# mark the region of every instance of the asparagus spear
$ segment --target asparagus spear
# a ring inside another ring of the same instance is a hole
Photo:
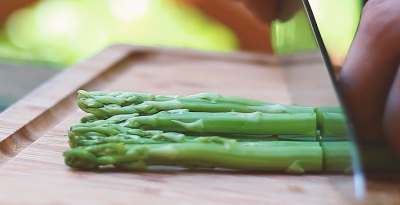
[[[105,135],[128,134],[132,134],[142,136],[146,136],[163,133],[159,130],[149,130],[133,129],[121,126],[122,125],[116,124],[106,124],[100,125],[92,123],[83,123],[81,124],[76,124],[71,126],[70,128],[70,132],[76,135],[81,135],[87,133],[97,133]]]
[[[187,135],[185,136],[198,137],[217,136],[218,136],[226,138],[234,139],[238,141],[274,141],[279,140],[279,136],[277,135],[269,135],[264,134],[258,135],[250,134],[246,134],[226,133],[213,133],[201,132],[203,133],[195,132],[182,132],[181,133]]]
[[[102,135],[106,136],[118,134],[129,134],[138,135],[144,137],[150,136],[163,133],[163,131],[159,130],[144,130],[126,127],[123,126],[123,124],[129,117],[133,117],[137,115],[128,115],[122,116],[118,115],[112,117],[105,120],[99,120],[91,122],[74,124],[70,126],[70,132],[75,135],[84,135],[88,133],[91,133],[95,135]],[[262,134],[258,135],[250,134],[224,133],[219,133],[203,132],[201,133],[189,131],[190,132],[181,132],[188,136],[196,137],[203,136],[218,136],[230,138],[234,138],[238,140],[258,140],[262,141],[269,140],[279,140],[277,135]],[[172,110],[167,112],[157,114],[177,114],[183,112],[173,112],[176,110]]]
[[[123,106],[123,105],[136,104],[142,103],[142,102],[156,99],[156,96],[151,94],[135,92],[126,92],[120,91],[109,93],[107,93],[99,91],[93,91],[89,92],[84,90],[78,90],[78,104],[82,103],[90,107],[100,107],[104,105],[105,104],[115,104]],[[173,96],[169,96],[167,98],[172,100]]]
[[[346,141],[340,141],[338,142],[321,142],[321,145],[323,153],[323,159],[324,163],[323,170],[330,172],[346,172],[344,173],[352,172],[351,159],[351,151],[350,142]]]
[[[125,127],[120,124],[130,117],[137,115],[117,115],[105,120],[100,120],[84,123],[78,123],[71,126],[68,134],[71,148],[81,145],[86,145],[106,142],[112,139],[102,139],[106,137],[113,137],[114,142],[121,141],[135,143],[143,143],[144,141],[136,137],[153,138],[151,137],[168,134],[170,137],[172,133],[180,135],[184,134],[185,138],[192,139],[196,137],[218,136],[233,139],[239,142],[269,141],[276,140],[280,140],[277,135],[257,135],[247,134],[225,133],[198,133],[194,132],[174,133],[169,132],[165,133],[160,130],[144,130]],[[171,114],[184,113],[184,110],[171,110],[169,111],[161,112],[158,114]],[[145,140],[146,142],[155,143],[151,141]],[[135,136],[134,140],[129,136]],[[84,140],[90,140],[87,142]]]
[[[341,107],[339,106],[325,106],[323,107],[319,107],[315,108],[315,111],[317,115],[317,129],[320,129],[322,125],[321,124],[321,120],[323,112],[324,113],[336,113],[343,114],[343,111]]]
[[[143,131],[139,129],[122,129],[117,125],[107,125],[101,126],[92,127],[94,126],[82,127],[73,127],[69,132],[70,145],[72,148],[80,146],[85,146],[108,143],[111,142],[121,142],[127,144],[150,144],[173,143],[194,142],[198,142],[199,139],[219,139],[228,140],[230,139],[243,145],[250,145],[254,146],[283,144],[286,145],[303,145],[309,143],[318,143],[315,138],[311,136],[306,139],[302,136],[287,136],[265,135],[248,135],[226,134],[217,134],[211,135],[211,133],[204,133],[207,135],[199,135],[199,133],[194,135],[171,132],[164,132],[156,130]],[[289,137],[291,141],[278,141],[283,139],[285,140]],[[303,141],[315,141],[313,142],[305,142]],[[115,126],[119,129],[114,129]]]
[[[82,123],[86,123],[89,122],[87,123],[98,121],[96,120],[100,120],[103,118],[100,118],[95,115],[87,115],[89,116],[85,116],[81,118],[80,122]]]
[[[343,113],[343,111],[341,107],[339,106],[325,106],[321,107],[317,107],[315,110],[316,113]]]
[[[71,126],[69,133],[71,149],[64,153],[66,162],[70,167],[85,169],[98,168],[103,165],[110,165],[137,170],[143,170],[152,165],[171,165],[191,167],[211,168],[215,167],[254,171],[283,171],[300,173],[311,171],[320,171],[347,172],[351,171],[350,144],[345,139],[345,120],[340,107],[323,107],[315,108],[283,105],[235,97],[225,96],[215,93],[203,93],[187,96],[167,96],[130,92],[117,92],[113,93],[78,91],[78,104],[84,111],[94,114],[81,119],[82,123]],[[386,147],[379,145],[358,145],[365,169],[372,170],[400,170],[400,165]],[[316,141],[317,128],[321,130],[320,143]]]
[[[199,93],[187,96],[183,98],[190,99],[202,99],[207,100],[212,103],[216,103],[227,102],[236,103],[240,104],[245,105],[253,110],[262,112],[267,109],[267,113],[270,108],[268,105],[272,105],[277,107],[278,108],[283,110],[283,113],[311,113],[315,112],[313,107],[298,106],[290,105],[286,105],[274,103],[266,102],[250,99],[238,97],[229,96],[225,96],[218,93]]]
[[[150,141],[137,138],[138,137],[147,137],[147,138],[164,132],[157,130],[145,130],[127,128],[122,126],[118,124],[136,115],[134,115],[120,115],[114,116],[105,120],[99,120],[91,122],[83,123],[78,123],[71,126],[68,132],[69,142],[70,146],[75,147],[86,143],[81,140],[95,140],[99,141],[100,137],[104,142],[111,139],[102,139],[110,136],[122,136],[130,138],[122,141],[137,142],[142,142],[153,143]],[[134,138],[131,136],[138,136]],[[87,143],[92,143],[91,141]]]
[[[313,110],[301,107],[295,109],[293,106],[291,109],[279,104],[268,104],[257,106],[248,106],[240,104],[227,102],[212,103],[207,101],[192,100],[184,99],[173,99],[175,100],[159,101],[146,101],[140,104],[136,105],[132,105],[122,106],[114,104],[109,104],[99,108],[95,107],[90,107],[82,105],[80,106],[84,111],[92,114],[98,117],[102,118],[106,118],[115,115],[124,114],[128,114],[137,113],[141,115],[149,115],[157,113],[161,111],[180,109],[186,109],[193,112],[230,112],[232,111],[237,112],[248,113],[258,111],[265,113],[311,113]]]
[[[320,128],[321,134],[321,135],[326,136],[336,136],[340,135],[344,136],[347,134],[347,130],[345,122],[346,120],[344,115],[339,113],[321,113],[319,121],[321,126]]]
[[[261,106],[267,104],[275,104],[245,98],[226,96],[216,93],[199,93],[192,95],[187,96],[171,95],[156,95],[144,93],[134,92],[128,92],[120,91],[111,93],[107,93],[99,91],[92,91],[78,90],[78,101],[87,102],[88,106],[93,107],[100,107],[106,104],[116,104],[121,106],[133,104],[138,104],[142,103],[146,101],[165,101],[177,99],[190,99],[198,101],[207,101],[213,103],[233,103],[245,105],[250,106]],[[305,108],[298,106],[292,106],[294,107]],[[309,109],[314,109],[310,107]]]
[[[152,144],[169,139],[168,142],[172,143],[177,142],[191,141],[197,138],[208,137],[217,137],[234,140],[238,142],[268,142],[279,141],[279,138],[276,136],[267,137],[263,138],[250,138],[228,137],[223,137],[219,135],[209,136],[194,136],[184,135],[180,133],[166,132],[158,134],[154,134],[153,136],[144,136],[124,134],[110,135],[104,135],[99,133],[93,132],[89,132],[82,135],[77,135],[71,132],[68,134],[71,147],[84,146],[97,144],[101,144],[109,142],[123,142],[129,144],[144,144],[148,143]],[[179,140],[182,135],[183,137],[182,141]]]
[[[98,137],[94,137],[90,139],[80,136],[74,136],[72,141],[71,139],[70,142],[70,147],[73,148],[83,146],[87,146],[103,144],[108,143],[114,143],[135,144],[160,144],[169,143],[169,141],[159,140],[150,139],[141,137],[136,135],[114,135],[116,136]]]
[[[310,113],[314,112],[314,108],[288,105],[284,105],[253,100],[244,98],[225,96],[215,93],[203,93],[187,96],[166,96],[127,92],[119,92],[118,94],[112,93],[108,95],[104,93],[100,94],[80,90],[78,93],[78,104],[81,109],[86,112],[91,113],[99,117],[105,118],[113,115],[137,113],[148,114],[154,114],[161,110],[184,109],[188,109],[189,111],[208,112],[227,112],[231,111],[244,112],[251,112],[258,111],[268,113]]]
[[[98,119],[105,119],[114,115],[127,114],[140,114],[140,111],[136,109],[135,105],[120,106],[115,104],[103,105],[105,106],[99,107],[89,107],[85,105],[79,104],[79,106],[84,112],[92,114]],[[94,121],[94,116],[93,118],[83,119],[86,121]]]
[[[265,149],[269,149],[269,147],[278,147],[303,146],[320,146],[319,142],[315,141],[257,141],[253,142],[237,142],[238,145],[245,146],[261,146],[267,148]]]
[[[98,136],[94,135],[86,136],[74,136],[75,142],[74,146],[71,146],[72,148],[80,146],[99,145],[97,144],[113,143],[136,144],[153,144],[176,143],[195,143],[207,141],[208,142],[221,142],[219,141],[236,143],[236,140],[223,138],[218,136],[208,137],[194,137],[186,136],[180,133],[167,132],[165,133],[156,134],[150,137],[146,138],[141,137],[137,135],[126,135],[122,134],[113,136]]]
[[[117,125],[95,126],[88,125],[82,126],[84,125],[76,125],[71,127],[68,133],[69,141],[71,147],[79,146],[82,142],[82,140],[94,140],[99,141],[100,139],[104,141],[111,140],[109,139],[103,139],[105,138],[119,136],[125,139],[136,140],[131,142],[144,142],[151,143],[151,141],[141,139],[141,137],[148,138],[164,133],[162,131],[156,130],[149,130],[131,129],[127,128]]]
[[[65,163],[72,168],[85,169],[94,169],[99,168],[104,165],[112,165],[116,167],[135,170],[147,170],[148,166],[157,165],[173,165],[195,167],[209,167],[224,168],[237,170],[258,171],[282,171],[290,173],[318,172],[322,171],[322,152],[320,146],[299,146],[277,147],[268,147],[268,149],[262,146],[242,146],[235,144],[226,147],[223,143],[208,142],[203,143],[181,143],[148,145],[129,145],[121,143],[110,143],[99,145],[75,148],[64,152]]]
[[[248,113],[234,113],[236,112],[222,113],[192,112],[187,112],[180,114],[156,114],[149,116],[139,116],[133,117],[127,120],[121,125],[127,127],[141,129],[154,129],[173,132],[202,132],[221,133],[254,134],[270,134],[268,135],[289,134],[308,135],[315,136],[316,132],[316,115],[312,113],[280,114],[270,114],[258,112]]]
[[[361,163],[364,169],[370,171],[396,171],[400,170],[400,164],[392,150],[388,148],[388,145],[384,143],[376,143],[372,144],[362,143],[357,145],[361,160]],[[351,170],[351,159],[350,154],[351,150],[351,146],[350,142],[346,141],[338,141],[334,142],[321,142],[323,152],[324,164],[324,170],[331,172],[343,172],[341,171],[350,172]]]

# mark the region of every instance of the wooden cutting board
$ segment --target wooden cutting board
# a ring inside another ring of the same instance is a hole
[[[77,89],[100,90],[109,92],[118,90],[144,92],[156,94],[174,94],[185,95],[201,92],[216,92],[227,95],[245,97],[273,102],[291,104],[292,100],[287,90],[282,71],[271,57],[245,53],[235,54],[211,53],[176,49],[140,47],[125,45],[117,45],[108,48],[91,58],[68,69],[46,82],[5,111],[0,116],[0,204],[72,204],[76,205],[107,204],[241,204],[308,204],[348,204],[347,199],[339,194],[327,177],[323,175],[311,175],[297,176],[289,175],[219,172],[204,171],[200,172],[168,170],[157,170],[145,173],[127,172],[91,172],[73,171],[64,164],[62,152],[69,148],[66,133],[71,124],[79,122],[80,118],[86,114],[79,110],[76,104],[76,93]],[[396,204],[400,203],[398,192],[398,178],[386,174],[384,178],[375,177],[370,185],[370,204]]]

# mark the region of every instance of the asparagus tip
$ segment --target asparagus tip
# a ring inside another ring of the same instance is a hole
[[[73,168],[86,169],[94,169],[98,167],[97,163],[96,162],[96,157],[85,149],[73,148],[75,149],[68,150],[63,153],[63,154],[65,158],[65,163],[69,166]]]

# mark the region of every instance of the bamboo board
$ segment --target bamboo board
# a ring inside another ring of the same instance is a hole
[[[117,45],[108,48],[93,57],[70,68],[46,82],[5,111],[0,114],[0,198],[1,204],[116,204],[244,204],[308,204],[349,204],[348,200],[337,192],[327,177],[322,175],[307,175],[301,176],[289,175],[202,171],[198,172],[181,170],[155,170],[146,173],[124,172],[89,172],[73,171],[64,164],[62,152],[69,148],[66,133],[70,125],[77,122],[86,114],[79,110],[76,104],[76,93],[77,89],[100,90],[109,92],[121,90],[143,92],[158,94],[172,94],[185,95],[201,92],[216,92],[227,95],[239,96],[268,101],[289,104],[293,103],[285,83],[284,75],[272,58],[250,54],[233,54],[211,53],[175,49],[139,47],[126,45]],[[371,189],[370,202],[386,202],[395,204],[400,201],[397,191],[397,184],[395,178],[390,178],[390,183],[376,177]]]

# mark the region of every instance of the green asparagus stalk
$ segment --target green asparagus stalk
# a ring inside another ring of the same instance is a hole
[[[69,133],[69,137],[70,147],[87,146],[107,143],[111,142],[116,143],[120,142],[127,144],[150,144],[173,143],[198,142],[199,139],[204,138],[229,140],[229,139],[244,145],[252,145],[256,146],[267,145],[283,144],[287,145],[292,144],[301,145],[308,144],[303,141],[315,141],[313,143],[318,143],[315,138],[311,136],[306,139],[301,136],[289,136],[291,141],[279,141],[280,140],[286,140],[288,136],[264,135],[238,135],[233,134],[211,135],[211,133],[206,133],[206,135],[190,135],[181,133],[169,132],[164,132],[156,130],[143,131],[139,129],[132,129],[121,127],[118,125],[92,126],[86,126],[82,127],[72,127]],[[113,128],[117,126],[117,130]]]
[[[195,132],[182,132],[181,133],[187,135],[185,136],[198,137],[217,136],[223,137],[226,138],[234,139],[238,141],[274,141],[279,140],[279,136],[277,135],[267,135],[263,134],[259,135],[250,134],[246,134],[226,133],[213,133],[201,132],[203,133]]]
[[[192,95],[187,96],[171,95],[156,95],[144,93],[134,92],[128,92],[120,91],[111,93],[107,93],[99,91],[92,91],[78,90],[78,100],[87,101],[88,106],[93,107],[100,107],[106,104],[116,104],[121,106],[134,104],[138,104],[142,103],[146,101],[167,101],[177,99],[188,99],[195,100],[201,102],[207,101],[213,103],[232,103],[250,106],[261,106],[267,104],[276,104],[261,101],[238,97],[225,96],[218,93],[199,93]],[[309,107],[293,106],[289,105],[288,107],[290,107],[307,110],[307,112],[313,112],[315,108]]]
[[[98,117],[95,115],[87,115],[89,116],[85,116],[81,118],[80,122],[83,123],[89,123],[93,122],[104,119],[99,117]]]
[[[356,145],[359,152],[362,166],[364,170],[373,171],[396,171],[400,170],[400,164],[398,160],[393,152],[386,143],[375,143],[373,144],[361,143]],[[348,141],[338,141],[336,142],[321,142],[323,152],[324,160],[324,170],[330,172],[351,172],[351,143]]]
[[[144,141],[136,137],[151,138],[155,136],[166,135],[184,135],[188,139],[192,139],[198,137],[217,136],[232,139],[234,139],[239,142],[271,141],[276,140],[280,140],[277,135],[255,135],[247,134],[225,133],[199,133],[193,132],[175,133],[169,132],[165,133],[160,130],[144,130],[125,127],[120,124],[118,124],[135,115],[124,115],[120,116],[118,115],[105,120],[100,120],[89,123],[78,123],[71,126],[68,134],[71,148],[81,145],[98,144],[96,143],[112,142],[110,140],[114,140],[113,142],[118,142],[118,140],[126,142],[137,143],[143,143]],[[171,110],[164,113],[183,113],[181,112],[175,112],[175,110]],[[156,143],[152,141],[144,140],[149,143]],[[103,139],[106,137],[113,137],[110,139]],[[89,140],[88,143],[84,141]],[[134,136],[133,140],[131,136]],[[121,140],[118,138],[124,138]]]
[[[117,136],[97,137],[93,137],[92,139],[88,139],[84,137],[78,136],[73,136],[72,140],[70,140],[70,147],[73,148],[83,146],[89,146],[102,144],[109,143],[114,143],[135,144],[159,144],[170,143],[169,141],[161,140],[157,140],[145,138],[135,135],[115,135]]]
[[[83,117],[80,122],[85,121],[87,122],[82,122],[85,124],[97,125],[110,124],[120,124],[131,118],[140,115],[136,113],[133,114],[126,114],[116,115],[105,119],[101,119],[95,120],[95,117],[91,116],[87,116],[87,118]],[[86,119],[90,119],[87,121],[86,120]],[[82,119],[86,118],[85,119],[85,120]]]
[[[109,104],[98,108],[94,108],[82,105],[80,106],[84,111],[92,114],[98,117],[102,118],[106,118],[114,115],[125,114],[130,114],[137,113],[141,115],[149,115],[157,113],[161,111],[180,109],[186,109],[193,112],[237,112],[248,113],[258,111],[265,113],[312,113],[313,109],[308,109],[301,107],[297,108],[293,107],[290,109],[282,105],[278,104],[268,104],[257,106],[248,106],[240,104],[227,102],[212,103],[207,101],[203,101],[186,99],[173,99],[175,100],[161,101],[146,101],[140,104],[136,105],[132,105],[122,106],[114,104]]]
[[[133,142],[142,142],[151,143],[151,140],[145,140],[141,138],[150,138],[164,133],[162,131],[154,130],[149,130],[131,129],[116,125],[110,125],[108,126],[101,126],[75,127],[71,128],[68,133],[69,141],[71,147],[75,147],[80,145],[82,140],[93,140],[97,141],[101,140],[106,141],[112,139],[106,139],[106,138],[118,136],[125,139],[134,140]]]
[[[75,142],[71,148],[82,146],[99,145],[97,144],[113,143],[136,144],[153,144],[176,143],[195,143],[207,141],[212,142],[219,142],[219,141],[236,143],[236,140],[223,138],[218,136],[208,137],[192,137],[181,134],[181,133],[166,132],[162,133],[156,134],[147,138],[144,138],[137,135],[124,135],[124,134],[109,136],[98,136],[94,135],[86,136],[78,136],[74,135],[73,137]]]
[[[132,117],[122,124],[122,126],[146,130],[148,129],[175,132],[225,133],[250,134],[284,135],[286,134],[293,135],[308,135],[315,136],[316,132],[316,117],[315,113],[278,114],[273,114],[257,112],[249,113],[234,113],[236,112],[222,113],[192,112],[187,112],[180,114],[156,114],[149,116],[140,116]]]
[[[317,129],[320,129],[322,125],[321,124],[321,120],[323,112],[324,113],[336,113],[343,114],[343,111],[341,107],[339,106],[325,106],[323,107],[319,107],[315,108],[315,112],[317,113]]]
[[[321,142],[321,145],[323,153],[323,159],[324,163],[323,170],[329,172],[343,172],[347,173],[352,172],[351,153],[351,145],[349,141],[341,141],[337,142]]]
[[[128,142],[154,143],[150,140],[144,139],[139,138],[142,137],[149,138],[164,132],[157,130],[149,130],[133,129],[122,126],[118,124],[136,115],[118,115],[105,120],[99,120],[91,122],[83,123],[78,123],[71,126],[68,132],[69,141],[70,147],[75,147],[87,144],[81,140],[93,140],[103,142],[109,141],[114,138],[108,139],[103,139],[111,136],[124,136],[124,138],[129,138],[122,140],[125,142],[130,141]],[[91,142],[87,142],[90,144]]]
[[[109,93],[98,91],[93,91],[89,92],[84,90],[78,90],[78,104],[82,103],[90,107],[101,107],[105,104],[116,104],[121,106],[133,104],[139,104],[145,101],[153,100],[157,99],[155,95],[143,93],[135,92],[126,92],[120,91]],[[172,99],[174,96],[168,96],[167,99]],[[159,96],[159,101],[161,98]]]
[[[287,105],[261,101],[250,99],[238,97],[229,96],[225,96],[218,93],[199,93],[183,97],[186,99],[203,99],[208,101],[212,103],[224,103],[222,102],[231,103],[236,103],[240,104],[245,105],[253,110],[262,112],[265,111],[268,113],[271,108],[270,105],[276,106],[276,108],[272,110],[279,109],[283,110],[282,113],[313,113],[315,108],[311,107],[299,106]]]
[[[346,118],[343,114],[337,113],[321,113],[320,118],[317,120],[320,122],[321,128],[320,126],[321,135],[326,136],[336,136],[340,135],[345,136],[347,133],[346,122]]]
[[[263,146],[242,146],[235,144],[226,147],[224,143],[206,142],[204,143],[181,143],[161,144],[153,145],[149,144],[143,145],[129,145],[121,143],[110,143],[99,145],[75,148],[64,152],[65,163],[72,168],[85,169],[95,169],[100,168],[105,165],[112,165],[116,167],[140,171],[147,170],[149,166],[156,165],[163,166],[167,165],[191,167],[210,167],[251,171],[275,171],[293,173],[316,172],[322,171],[322,152],[320,146],[294,146],[268,147],[267,149]]]
[[[118,94],[112,93],[108,95],[104,93],[95,92],[95,93],[80,90],[78,93],[78,105],[83,111],[94,114],[94,115],[102,118],[106,118],[113,115],[138,113],[145,114],[153,114],[163,110],[184,109],[196,112],[228,112],[232,111],[241,112],[251,112],[258,111],[268,113],[313,113],[315,108],[288,105],[284,105],[253,100],[244,98],[225,96],[215,93],[203,93],[187,96],[166,96],[127,92],[118,92]]]
[[[351,172],[350,144],[346,137],[345,117],[340,107],[323,107],[313,108],[278,104],[237,97],[225,96],[215,93],[202,93],[186,96],[167,96],[133,92],[116,92],[108,93],[97,91],[88,92],[81,89],[78,93],[78,105],[83,111],[93,114],[82,118],[80,123],[71,126],[68,135],[71,149],[63,153],[67,166],[80,169],[93,169],[100,168],[104,165],[112,165],[118,168],[137,170],[147,170],[148,166],[159,165],[168,165],[195,168],[223,168],[252,171],[274,171],[296,173],[328,171],[329,172]],[[358,144],[364,170],[400,170],[400,165],[394,155],[386,145]]]
[[[80,146],[89,146],[110,143],[138,144],[154,144],[177,143],[199,143],[207,141],[208,142],[226,142],[235,143],[239,145],[246,146],[262,146],[266,147],[287,146],[319,146],[319,142],[295,141],[263,141],[259,140],[247,141],[239,141],[235,139],[224,138],[219,136],[197,137],[188,136],[178,133],[163,133],[149,138],[143,138],[139,136],[135,135],[119,135],[103,137],[104,136],[97,136],[93,135],[89,137],[81,136],[75,136],[77,142],[75,146],[70,146],[73,148]]]
[[[93,115],[98,119],[105,119],[112,116],[116,115],[125,114],[140,114],[140,111],[135,108],[135,105],[120,106],[115,104],[104,105],[104,106],[97,108],[90,107],[80,104],[79,106],[84,112],[89,113]],[[85,121],[94,121],[94,116],[93,118],[85,119]]]
[[[124,127],[123,124],[124,120],[121,121],[117,120],[113,120],[114,117],[118,119],[119,116],[115,116],[105,120],[100,120],[88,123],[79,123],[71,125],[70,130],[71,134],[78,135],[86,135],[107,136],[119,134],[128,134],[137,135],[143,137],[147,137],[163,133],[163,131],[159,130],[146,130]],[[276,135],[263,134],[259,135],[248,134],[226,133],[215,133],[205,132],[201,133],[195,132],[182,132],[183,135],[194,137],[219,136],[229,138],[233,138],[237,140],[241,140],[245,141],[252,140],[260,141],[271,140],[278,140],[278,136]]]
[[[202,93],[194,95],[183,97],[178,97],[178,99],[160,102],[148,101],[143,103],[143,107],[147,110],[157,110],[154,112],[148,114],[152,114],[158,111],[164,110],[179,109],[188,109],[189,111],[202,112],[228,112],[232,111],[239,112],[251,112],[258,111],[266,113],[313,113],[314,109],[310,107],[306,107],[287,105],[252,100],[243,98],[223,96],[219,94],[211,93]],[[216,97],[209,97],[211,96],[218,96]]]
[[[341,107],[339,106],[325,106],[321,107],[318,107],[314,110],[318,113],[343,113],[343,111]]]
[[[209,133],[205,133],[202,135],[191,133],[188,134],[171,132],[165,132],[157,130],[151,130],[129,129],[124,132],[119,132],[115,135],[109,134],[109,131],[101,132],[105,128],[99,129],[96,127],[88,129],[83,129],[79,128],[77,132],[69,131],[68,135],[71,141],[75,141],[79,139],[82,140],[95,140],[97,141],[104,138],[109,137],[115,137],[117,136],[125,138],[131,136],[139,137],[144,138],[152,138],[156,136],[162,136],[168,134],[184,135],[188,139],[192,139],[200,137],[212,137],[216,136],[235,140],[238,142],[248,142],[271,141],[275,141],[282,140],[276,135],[245,135],[233,134],[231,135],[223,133],[216,133],[212,135]],[[305,141],[299,137],[299,138],[300,141]],[[296,140],[295,138],[291,140]],[[315,142],[315,136],[314,139]]]
[[[149,134],[153,134],[153,130],[148,131],[144,131],[139,129],[133,129],[121,126],[122,125],[116,124],[105,124],[85,123],[78,123],[80,124],[75,124],[71,126],[69,131],[77,135],[81,135],[87,133],[97,133],[101,134],[106,135],[127,134],[132,134],[141,136]],[[161,131],[156,131],[158,135],[158,133],[163,132]]]
[[[316,141],[255,141],[253,142],[237,142],[238,145],[245,146],[261,146],[266,148],[267,149],[270,147],[281,147],[300,146],[320,146],[320,143]]]

